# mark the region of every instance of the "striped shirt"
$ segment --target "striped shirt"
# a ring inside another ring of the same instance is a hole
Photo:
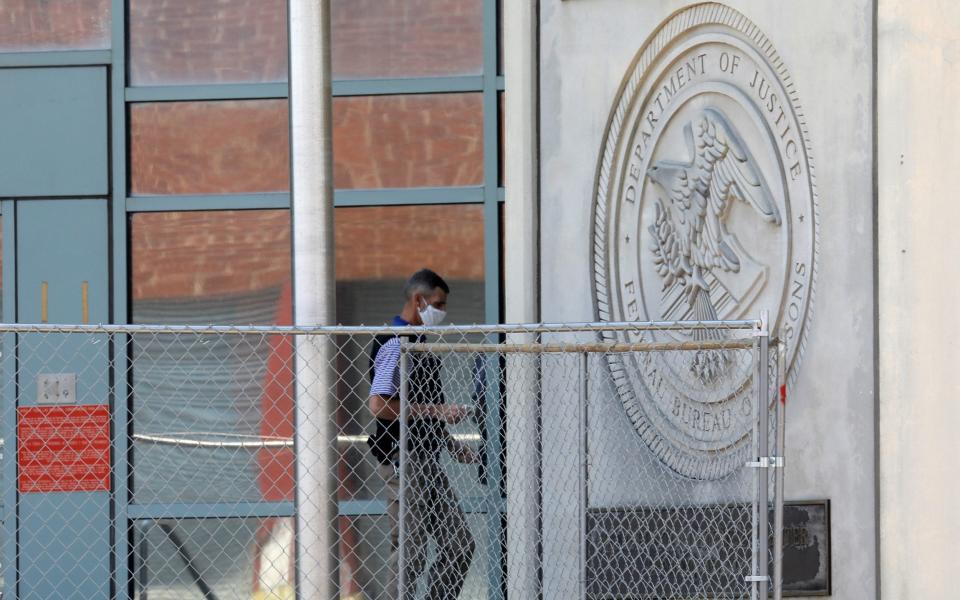
[[[388,397],[399,395],[400,381],[399,363],[401,346],[400,338],[393,338],[384,343],[378,351],[373,365],[374,376],[369,395],[378,395]]]

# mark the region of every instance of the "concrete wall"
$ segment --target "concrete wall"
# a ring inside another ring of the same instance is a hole
[[[865,1],[796,0],[777,2],[742,0],[727,3],[749,17],[772,41],[792,76],[808,123],[819,198],[820,226],[819,271],[807,346],[788,412],[788,463],[786,496],[788,500],[830,498],[832,505],[833,597],[848,599],[875,599],[874,362],[872,107],[872,2]],[[540,20],[541,184],[542,320],[593,320],[590,233],[595,170],[608,115],[627,67],[647,36],[668,16],[689,3],[677,1],[624,2],[620,0],[542,0]]]
[[[956,107],[960,89],[960,5],[950,0],[879,1],[878,41],[879,231],[880,453],[882,594],[884,598],[956,598],[956,542],[960,537],[960,520],[956,516],[956,502],[960,492],[960,470],[956,458],[960,450],[956,427],[960,417],[955,341],[960,338],[960,321],[956,308],[960,290],[954,258],[960,255],[960,240],[955,231],[960,212],[954,180],[960,169],[960,155],[955,148],[960,132],[960,110]]]

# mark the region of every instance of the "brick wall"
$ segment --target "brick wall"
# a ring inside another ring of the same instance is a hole
[[[110,48],[111,18],[111,0],[1,0],[0,5],[0,50],[100,49]]]

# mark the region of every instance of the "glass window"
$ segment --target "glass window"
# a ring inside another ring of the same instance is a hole
[[[451,288],[447,323],[475,323],[484,321],[483,209],[482,205],[419,205],[415,206],[345,207],[335,209],[335,252],[337,284],[337,319],[339,323],[377,325],[390,322],[402,309],[404,284],[409,275],[424,267],[432,268],[447,281]],[[356,337],[340,342],[338,369],[340,397],[337,419],[341,432],[347,436],[342,444],[339,471],[342,483],[339,492],[342,500],[379,498],[383,484],[365,441],[374,426],[366,405],[369,386],[369,338]],[[451,373],[470,373],[469,369],[451,369]],[[470,497],[470,490],[461,490],[462,497]]]
[[[181,600],[202,600],[206,598],[293,598],[294,527],[293,518],[226,518],[222,519],[183,519],[141,520],[133,522],[134,578],[138,598],[175,598]]]
[[[111,44],[111,0],[4,0],[0,5],[0,51],[88,50],[93,49],[109,49]]]
[[[180,194],[211,194],[284,191],[289,189],[288,104],[286,100],[143,103],[130,105],[129,131],[130,139],[130,188],[133,195]]]
[[[291,264],[290,211],[282,210],[168,212],[139,213],[132,216],[130,231],[131,265],[130,279],[132,318],[133,323],[209,324],[291,324],[290,296]]]
[[[222,0],[218,2],[196,2],[192,0],[131,0],[129,23],[130,55],[129,75],[131,85],[154,85],[285,81],[287,74],[287,54],[286,3],[282,0]],[[392,78],[475,75],[482,72],[482,0],[333,0],[331,9],[333,75],[338,79]]]
[[[340,548],[341,561],[340,568],[341,598],[388,598],[387,587],[389,575],[389,536],[391,524],[388,517],[384,515],[371,516],[341,517],[340,522],[341,543]],[[471,531],[476,547],[463,588],[458,598],[479,599],[497,597],[488,588],[495,572],[489,563],[490,550],[488,546],[489,521],[485,514],[467,514],[467,523]]]
[[[504,75],[503,54],[503,0],[497,0],[497,75]]]
[[[138,86],[207,83],[273,82],[285,80],[287,75],[287,4],[285,0],[129,0],[129,84]]]
[[[136,502],[218,502],[292,499],[292,448],[264,448],[258,443],[264,440],[289,440],[292,435],[292,343],[282,336],[258,335],[184,336],[136,334],[133,338],[133,453],[134,495]],[[132,320],[136,323],[205,324],[290,324],[292,315],[290,223],[288,210],[142,213],[131,218],[131,290]]]
[[[11,314],[11,318],[7,318],[3,313],[3,296],[2,292],[3,288],[3,255],[2,251],[3,243],[3,217],[0,215],[0,319],[4,322],[13,322],[14,320]],[[0,443],[0,449],[2,449],[2,443]],[[0,356],[2,356],[1,352]],[[0,489],[2,489],[1,485]]]
[[[332,64],[334,77],[339,79],[394,78],[437,76],[475,75],[482,72],[482,0],[333,0],[331,4]]]
[[[333,111],[334,169],[335,185],[339,188],[380,188],[479,185],[483,180],[483,122],[481,94],[435,94],[429,95],[386,96],[335,98]]]
[[[335,251],[337,286],[337,318],[340,323],[377,325],[389,322],[399,311],[403,303],[402,287],[409,275],[423,267],[432,268],[447,281],[451,288],[447,322],[464,324],[484,322],[483,205],[418,205],[414,206],[344,207],[335,209]]]

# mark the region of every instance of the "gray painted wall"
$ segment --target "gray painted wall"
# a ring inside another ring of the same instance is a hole
[[[875,532],[874,287],[872,132],[872,2],[865,1],[796,0],[773,2],[743,0],[728,2],[758,25],[775,46],[793,78],[808,125],[819,196],[820,230],[819,271],[806,351],[792,389],[788,413],[786,499],[793,500],[828,498],[832,501],[833,597],[852,599],[876,598]],[[674,1],[626,2],[618,0],[543,0],[540,17],[542,319],[546,321],[580,321],[593,319],[590,235],[595,170],[608,115],[630,61],[646,39],[663,20],[689,3]]]

